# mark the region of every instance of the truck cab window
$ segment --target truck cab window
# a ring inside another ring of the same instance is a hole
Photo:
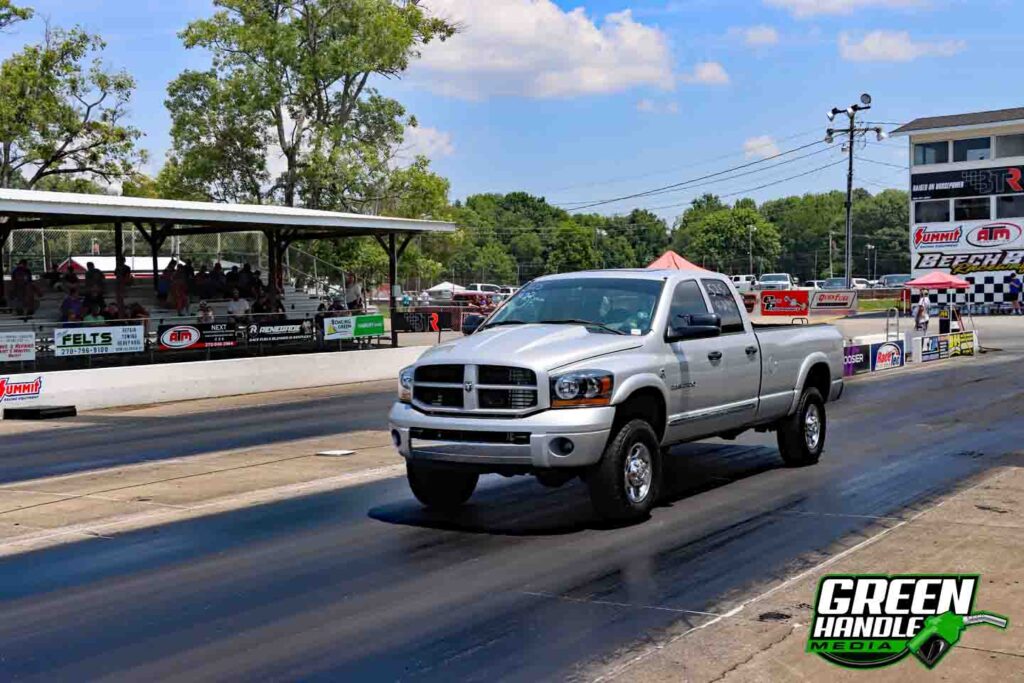
[[[713,312],[720,316],[722,323],[722,334],[744,332],[743,320],[734,296],[728,285],[718,280],[704,279],[702,282],[712,304]]]
[[[676,324],[681,318],[687,318],[694,314],[707,314],[709,310],[704,298],[696,281],[691,280],[680,282],[676,287],[673,293],[669,317],[669,325]]]

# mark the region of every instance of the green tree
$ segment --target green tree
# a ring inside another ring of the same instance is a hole
[[[373,207],[386,196],[392,163],[406,126],[417,123],[398,102],[380,95],[371,84],[371,77],[401,77],[424,44],[453,35],[455,27],[413,3],[400,0],[214,0],[218,10],[211,18],[194,21],[180,34],[187,48],[204,48],[213,54],[213,69],[207,73],[185,72],[171,85],[168,104],[175,124],[172,153],[182,166],[209,186],[211,196],[229,189],[231,195],[318,208],[356,210]],[[189,120],[209,109],[214,126]],[[266,157],[273,156],[279,170],[268,167]],[[212,188],[229,180],[225,188]]]
[[[601,267],[606,268],[627,268],[638,267],[644,259],[638,259],[632,243],[625,235],[617,234],[607,234],[598,239],[598,248],[600,253]],[[649,259],[646,263],[650,263]]]
[[[41,44],[28,45],[0,64],[0,187],[35,187],[47,177],[75,175],[111,183],[130,178],[146,154],[136,146],[142,132],[124,122],[136,82],[125,72],[108,70],[102,63],[103,39],[75,28],[70,30],[48,29]],[[15,12],[9,3],[0,9]]]
[[[451,264],[454,269],[458,279],[497,283],[502,284],[517,282],[517,264],[501,244],[495,241],[489,241],[481,245],[461,249],[455,256]]]
[[[691,204],[676,220],[671,237],[671,243],[673,250],[685,257],[692,259],[691,252],[692,233],[693,227],[707,215],[728,208],[717,195],[707,193],[694,200]]]
[[[20,21],[27,20],[33,16],[32,10],[28,8],[21,8],[14,5],[8,0],[0,0],[0,32]]]
[[[761,263],[765,270],[772,269],[781,251],[779,234],[776,228],[757,212],[748,208],[725,208],[706,214],[690,226],[690,258],[696,263],[721,272],[739,272],[747,270],[751,251],[755,265]]]
[[[621,267],[645,266],[660,256],[669,247],[669,232],[665,221],[650,211],[636,208],[630,214],[609,219],[605,232],[611,237],[620,237],[632,246],[632,255],[623,254],[621,258],[611,259],[616,262],[628,263],[630,265]]]
[[[570,221],[566,221],[559,225],[554,231],[551,248],[547,261],[548,271],[555,273],[568,272],[598,268],[601,264],[601,256],[596,246],[596,236],[593,230]]]

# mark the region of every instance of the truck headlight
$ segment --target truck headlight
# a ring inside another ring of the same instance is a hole
[[[398,400],[405,403],[411,402],[414,377],[414,367],[410,366],[401,370],[399,374]]]
[[[568,373],[551,378],[551,408],[561,408],[610,405],[612,390],[614,385],[612,373],[599,370],[582,370]]]

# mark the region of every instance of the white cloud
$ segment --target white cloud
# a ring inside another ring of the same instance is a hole
[[[921,57],[936,56],[953,56],[967,47],[963,40],[953,40],[938,42],[914,42],[908,32],[901,32],[877,30],[869,33],[857,42],[847,33],[842,33],[839,38],[839,48],[842,58],[849,61],[866,62],[909,62]]]
[[[436,159],[453,155],[456,149],[450,133],[427,126],[406,127],[405,137],[400,156],[411,159],[421,154],[431,159]]]
[[[686,74],[682,77],[685,82],[694,84],[717,85],[727,85],[730,81],[730,77],[722,65],[717,62],[701,62],[696,64],[691,72]]]
[[[679,113],[679,105],[675,102],[659,103],[654,100],[647,98],[637,100],[636,107],[637,111],[643,113],[674,114]]]
[[[739,35],[748,46],[757,47],[776,45],[779,41],[779,36],[777,30],[773,27],[766,25],[759,25],[750,27],[730,29],[730,34],[735,35]]]
[[[619,92],[641,85],[669,90],[674,87],[671,57],[667,36],[660,29],[637,22],[629,10],[607,14],[600,23],[588,17],[582,7],[566,12],[550,0],[430,0],[429,7],[434,14],[457,22],[462,31],[444,43],[434,42],[424,48],[422,58],[415,65],[412,78],[424,81],[432,89],[443,94],[470,99],[504,95],[544,98]]]
[[[874,7],[880,7],[890,9],[920,6],[926,4],[927,0],[765,0],[765,4],[790,11],[795,17],[802,18],[820,15],[850,15],[856,11]]]
[[[746,158],[751,159],[758,158],[763,159],[778,155],[781,151],[778,146],[777,142],[771,136],[765,135],[748,138],[744,143],[744,149]]]

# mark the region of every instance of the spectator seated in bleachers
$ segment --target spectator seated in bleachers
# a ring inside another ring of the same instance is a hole
[[[121,315],[117,305],[115,302],[111,302],[103,309],[103,315],[106,321],[121,320]]]
[[[83,317],[83,322],[90,324],[105,324],[106,319],[102,312],[102,307],[98,304],[94,303],[87,308],[87,312]]]
[[[90,310],[94,305],[102,310],[106,305],[105,298],[100,286],[94,282],[88,284],[83,300],[83,306],[85,310]]]
[[[330,305],[326,310],[333,313],[346,312],[348,309],[342,297],[335,297]]]
[[[244,322],[247,318],[251,308],[248,300],[241,298],[238,288],[232,290],[232,298],[227,307],[227,313],[234,318],[236,322]]]
[[[131,320],[147,321],[150,317],[150,312],[138,301],[128,305],[128,314],[127,318]]]
[[[9,306],[13,308],[16,315],[21,316],[26,320],[34,315],[39,305],[39,292],[32,278],[32,274],[25,259],[22,259],[12,271],[11,280],[11,288]]]
[[[215,315],[207,302],[204,300],[199,302],[198,319],[198,323],[211,323],[215,322]]]
[[[180,265],[174,274],[170,290],[169,299],[170,306],[176,311],[178,316],[187,316],[189,313],[190,302],[189,295],[189,286],[188,269]]]
[[[61,322],[81,322],[84,312],[84,305],[83,300],[79,297],[77,287],[70,287],[67,294],[60,307],[60,318]]]
[[[73,269],[73,268],[70,264],[67,271],[64,274],[61,281],[61,287],[64,292],[69,292],[71,288],[77,288],[80,283],[80,279]]]
[[[50,270],[44,274],[43,278],[47,281],[50,290],[54,290],[58,288],[60,281],[61,283],[62,276],[59,270],[59,261],[52,261]]]

